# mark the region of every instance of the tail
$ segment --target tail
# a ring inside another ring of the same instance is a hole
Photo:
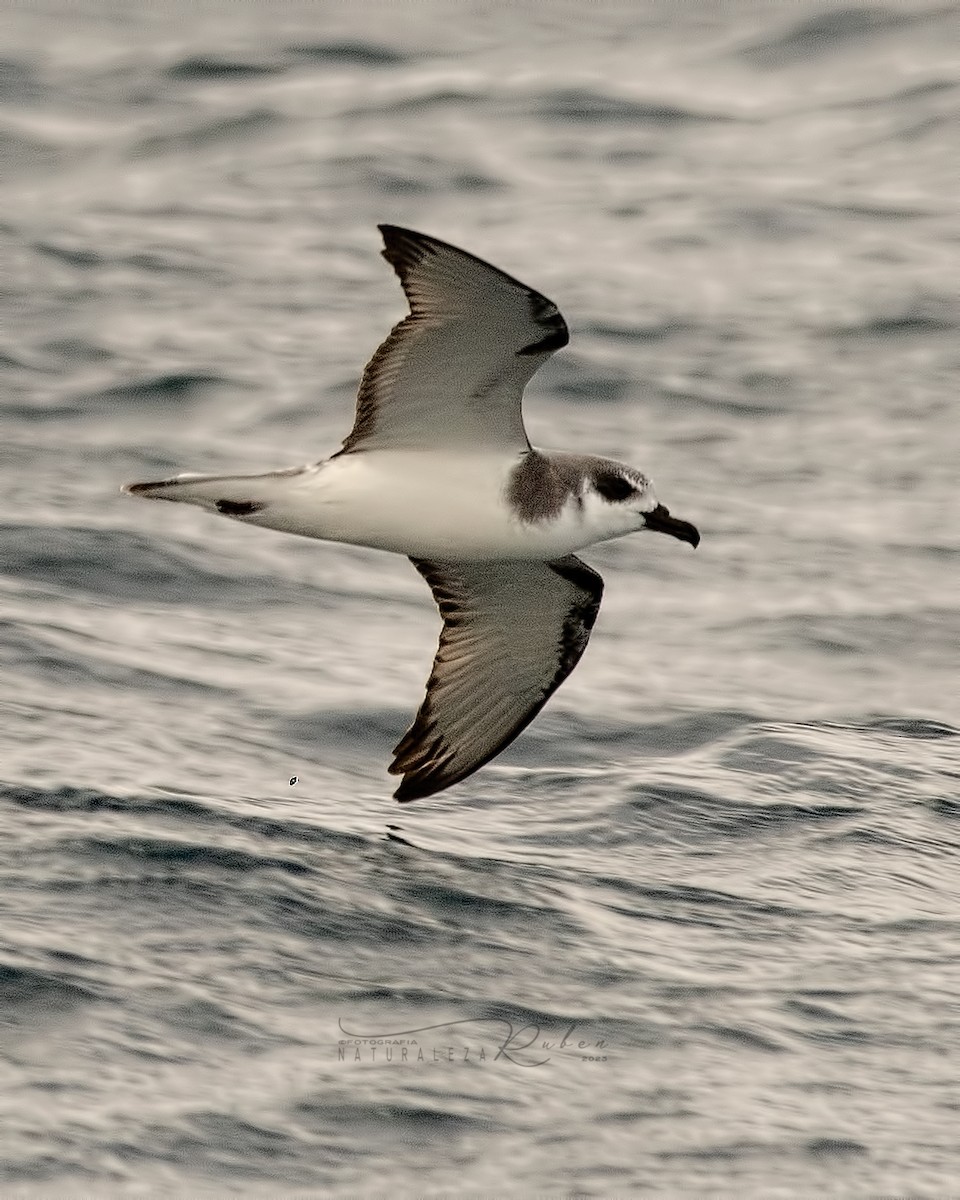
[[[226,476],[191,474],[183,474],[168,480],[124,484],[121,492],[149,499],[166,500],[193,504],[212,512],[234,517],[248,517],[261,512],[285,490],[284,485],[291,476],[300,474],[305,468],[298,468],[250,476]]]

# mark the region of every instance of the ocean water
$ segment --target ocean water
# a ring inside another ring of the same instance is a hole
[[[957,3],[596,4],[70,3],[34,0],[0,15],[0,663],[0,1191],[4,1196],[219,1195],[425,1196],[951,1196],[960,1177],[960,954],[957,531],[960,221],[956,200]],[[325,457],[348,431],[359,370],[404,306],[374,226],[403,223],[465,246],[547,293],[566,314],[573,340],[531,383],[527,412],[533,442],[615,455],[650,472],[663,501],[702,530],[698,552],[664,538],[631,537],[583,553],[608,584],[598,628],[579,668],[516,745],[460,788],[400,809],[390,798],[389,753],[419,704],[439,625],[426,587],[404,559],[279,535],[119,495],[120,483],[184,471],[264,470]]]

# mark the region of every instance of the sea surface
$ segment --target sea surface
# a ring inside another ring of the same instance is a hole
[[[960,78],[957,3],[506,4],[31,0],[0,17],[0,1196],[956,1196],[960,1190],[960,629],[957,519],[960,229],[956,182]],[[384,767],[421,699],[439,625],[427,588],[404,558],[272,533],[119,494],[121,483],[185,472],[260,471],[324,458],[349,430],[361,366],[405,307],[374,226],[386,220],[459,243],[548,294],[566,314],[573,340],[531,383],[526,413],[533,442],[615,455],[649,472],[664,503],[702,530],[701,548],[639,535],[583,552],[608,588],[585,660],[516,745],[459,788],[400,809]]]

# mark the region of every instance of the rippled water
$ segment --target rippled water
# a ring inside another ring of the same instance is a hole
[[[7,9],[0,52],[0,301],[2,758],[0,872],[0,1187],[7,1194],[205,1194],[948,1195],[957,1179],[958,799],[956,528],[958,270],[956,5],[410,6],[38,4]],[[458,789],[400,810],[389,798],[388,754],[419,702],[438,627],[427,589],[403,559],[269,533],[118,495],[120,482],[187,470],[264,470],[329,454],[348,430],[359,369],[404,305],[379,252],[376,221],[395,221],[453,240],[543,290],[566,314],[573,341],[533,382],[528,410],[533,441],[618,455],[651,472],[663,501],[702,530],[701,549],[634,537],[584,553],[608,581],[604,609],[584,662],[515,747]]]

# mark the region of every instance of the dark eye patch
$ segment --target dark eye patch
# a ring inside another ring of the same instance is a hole
[[[608,471],[598,472],[593,481],[595,489],[601,496],[610,501],[615,502],[626,500],[636,493],[636,489],[632,483],[619,473]]]

